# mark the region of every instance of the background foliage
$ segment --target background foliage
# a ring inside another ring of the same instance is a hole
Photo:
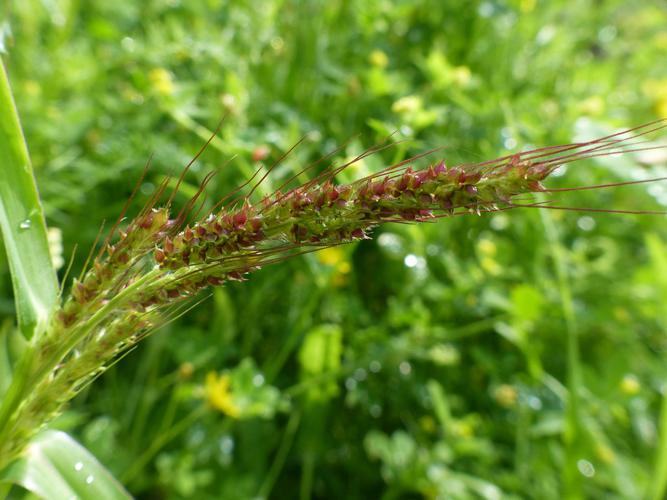
[[[655,485],[661,397],[666,379],[667,229],[664,218],[526,210],[441,221],[428,226],[385,226],[372,241],[291,260],[256,273],[249,282],[227,284],[124,359],[79,398],[54,425],[74,433],[140,498],[369,498],[383,492],[384,498],[559,498],[564,464],[576,465],[575,483],[590,498],[641,498]],[[487,159],[526,147],[573,141],[667,115],[667,41],[667,11],[660,0],[521,1],[354,1],[90,0],[25,0],[4,5],[0,36],[56,249],[66,259],[78,244],[74,270],[80,267],[102,221],[114,220],[151,152],[152,168],[139,193],[145,199],[158,182],[187,163],[225,112],[230,113],[219,135],[187,180],[181,203],[208,171],[225,164],[207,191],[212,202],[250,176],[260,160],[269,165],[307,133],[307,138],[266,183],[266,189],[342,144],[337,161],[358,154],[392,132],[411,141],[359,163],[349,174],[355,177],[434,146],[444,146],[447,163]],[[553,185],[581,185],[659,175],[667,160],[658,153],[572,165]],[[656,209],[667,204],[664,184],[564,195],[560,204],[616,209]],[[567,370],[582,374],[574,386],[580,398],[576,444],[563,445]],[[0,259],[0,315],[6,330],[14,313],[7,264]],[[580,355],[565,347],[578,334]]]

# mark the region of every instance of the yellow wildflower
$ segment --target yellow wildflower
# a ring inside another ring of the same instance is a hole
[[[667,118],[667,94],[666,94],[662,96],[656,101],[655,108],[657,115],[661,118]]]
[[[493,394],[494,398],[498,404],[506,408],[512,407],[516,405],[518,398],[518,393],[515,387],[511,385],[507,384],[502,384],[495,389]]]
[[[343,286],[346,282],[346,275],[350,273],[351,269],[351,265],[346,258],[345,251],[339,247],[331,247],[322,250],[317,253],[317,257],[320,262],[321,263],[334,268],[335,272],[332,278],[332,281],[335,286]]]
[[[614,451],[609,447],[603,444],[598,444],[595,449],[595,454],[603,463],[610,464],[614,463],[616,458]]]
[[[455,84],[461,87],[467,86],[471,81],[472,77],[472,73],[469,67],[465,66],[457,66],[452,69],[452,79]]]
[[[629,396],[632,396],[638,394],[641,388],[641,384],[636,376],[632,374],[628,374],[623,377],[620,384],[620,388],[623,393]]]
[[[419,96],[413,95],[409,95],[401,98],[394,102],[391,108],[393,112],[398,113],[414,113],[423,109],[423,101]]]
[[[329,247],[318,252],[317,257],[320,263],[331,266],[334,266],[341,262],[344,258],[344,252],[342,248],[338,247]]]
[[[599,95],[595,95],[589,97],[585,99],[580,103],[579,107],[582,113],[593,116],[598,116],[604,113],[605,109],[605,102],[603,98]]]
[[[464,438],[468,438],[473,437],[474,433],[474,427],[472,423],[468,421],[464,420],[460,420],[452,422],[451,429],[452,433],[456,436]]]
[[[167,70],[163,68],[154,68],[149,72],[148,76],[154,90],[159,94],[166,96],[174,93],[174,83],[172,74]]]
[[[648,96],[653,102],[655,111],[659,118],[667,118],[667,79],[656,80],[652,79],[643,83],[642,87],[644,94]]]
[[[233,395],[230,390],[230,376],[227,374],[218,375],[217,373],[212,371],[207,374],[205,384],[206,397],[210,405],[233,418],[239,418],[241,413],[234,401]]]
[[[478,243],[478,249],[484,256],[491,257],[495,256],[497,253],[497,247],[494,241],[490,239],[486,238],[481,238]]]
[[[389,61],[388,57],[385,52],[376,49],[371,52],[369,56],[369,61],[372,65],[380,68],[384,68],[388,65]]]

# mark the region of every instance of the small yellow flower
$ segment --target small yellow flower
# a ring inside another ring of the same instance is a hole
[[[582,113],[593,116],[597,116],[602,114],[605,110],[605,102],[603,98],[599,95],[595,95],[589,97],[581,102],[579,107]]]
[[[470,68],[466,66],[458,66],[452,69],[452,78],[455,84],[461,87],[466,87],[470,82],[472,78],[472,74]]]
[[[488,257],[494,257],[497,253],[497,248],[496,244],[492,239],[484,238],[479,240],[478,244],[478,248],[481,254]]]
[[[645,81],[642,85],[643,93],[653,100],[655,111],[659,118],[667,118],[667,79],[655,80],[654,79]]]
[[[409,95],[401,98],[394,102],[391,108],[393,112],[398,113],[414,113],[423,109],[423,101],[419,96],[413,95]]]
[[[614,463],[616,458],[613,450],[609,447],[603,444],[599,444],[595,449],[595,454],[603,463],[610,464]]]
[[[656,101],[655,108],[657,114],[660,118],[664,118],[667,119],[667,94],[665,94]]]
[[[330,247],[320,251],[316,254],[319,261],[323,264],[331,266],[334,266],[341,262],[344,258],[344,252],[342,248],[338,247]]]
[[[451,430],[454,435],[464,438],[471,438],[474,434],[474,428],[473,424],[467,421],[463,420],[459,420],[452,423]]]
[[[317,257],[320,263],[333,267],[335,271],[332,278],[332,281],[335,286],[343,286],[347,281],[346,275],[350,273],[352,268],[351,265],[347,259],[344,250],[338,247],[329,247],[317,253]]]
[[[632,396],[638,394],[641,388],[641,384],[636,376],[632,374],[626,374],[621,381],[620,386],[621,391],[628,396]]]
[[[502,267],[494,258],[497,253],[497,247],[494,241],[488,238],[484,238],[478,241],[477,247],[480,254],[480,265],[485,272],[494,276],[502,273]]]
[[[175,88],[172,73],[163,68],[155,68],[150,71],[148,76],[154,90],[159,94],[164,96],[171,95],[174,93]]]
[[[234,401],[233,395],[230,390],[230,376],[227,374],[218,375],[217,373],[212,371],[207,374],[205,384],[206,397],[210,405],[233,418],[239,418],[241,413]]]
[[[388,66],[389,61],[388,57],[385,52],[377,49],[371,52],[369,56],[369,61],[372,65],[380,68],[384,68]]]
[[[518,393],[515,387],[511,385],[506,384],[502,384],[495,389],[493,394],[494,398],[498,404],[506,408],[509,408],[515,406],[518,399]]]

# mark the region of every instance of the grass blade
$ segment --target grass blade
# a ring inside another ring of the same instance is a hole
[[[4,65],[0,63],[0,226],[12,275],[12,281],[19,327],[24,336],[29,338],[45,324],[50,311],[56,300],[58,289],[56,274],[50,260],[45,222],[33,174],[32,167],[16,110]]]
[[[36,437],[31,443],[26,454],[3,473],[2,480],[17,484],[45,499],[59,499],[76,498],[89,499],[100,498],[114,500],[126,500],[131,498],[121,484],[84,448],[67,434],[61,431],[47,430]]]

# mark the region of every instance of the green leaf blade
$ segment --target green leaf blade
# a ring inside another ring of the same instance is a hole
[[[58,295],[58,285],[56,275],[50,258],[45,221],[34,178],[30,160],[4,66],[0,62],[0,226],[10,267],[19,327],[25,337],[30,338],[34,332],[44,327]]]
[[[85,500],[92,499],[126,500],[132,498],[122,486],[95,457],[67,434],[60,431],[48,430],[37,436],[29,446],[26,455],[6,470],[2,477],[3,480],[17,484],[46,500],[56,500],[76,498]]]

